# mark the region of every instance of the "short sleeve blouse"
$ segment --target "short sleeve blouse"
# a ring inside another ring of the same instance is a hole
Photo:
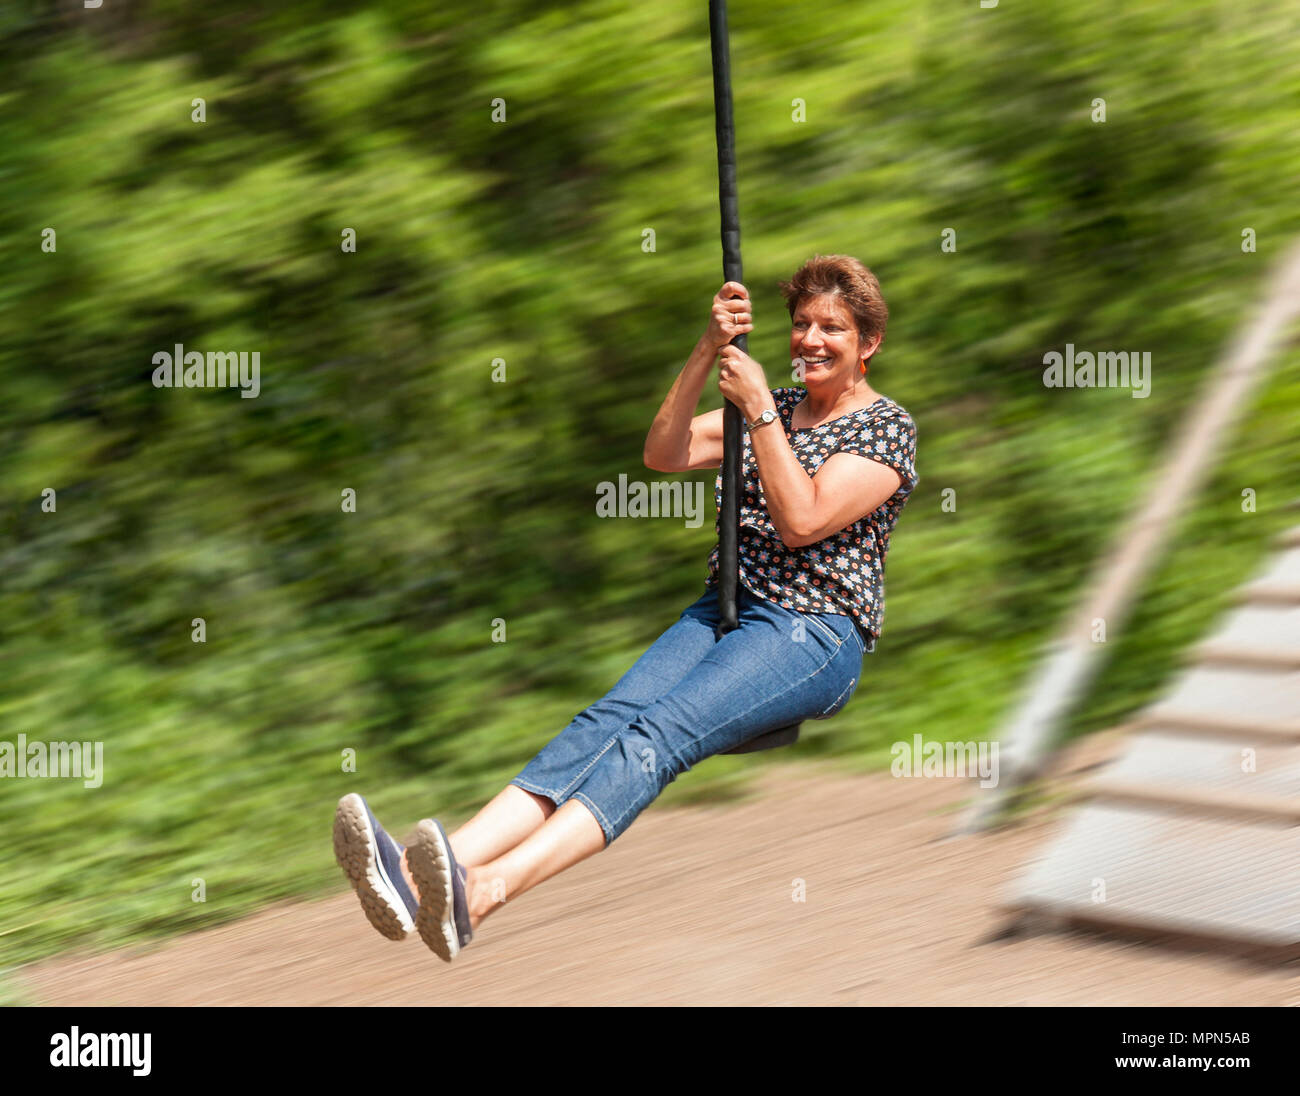
[[[868,651],[873,649],[882,627],[884,611],[884,567],[892,528],[919,479],[915,470],[916,428],[907,410],[884,396],[871,405],[812,428],[792,429],[792,411],[807,394],[802,387],[772,389],[779,417],[796,457],[811,477],[832,454],[845,452],[881,462],[899,473],[900,487],[876,509],[843,530],[810,545],[794,548],[784,545],[768,514],[749,434],[745,434],[739,547],[740,583],[756,595],[795,611],[850,615],[863,633]],[[709,560],[709,586],[717,583],[718,551],[716,544]],[[715,500],[720,512],[722,479],[720,470],[715,482]]]

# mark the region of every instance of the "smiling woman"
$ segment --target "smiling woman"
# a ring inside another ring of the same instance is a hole
[[[792,318],[790,347],[807,387],[768,388],[762,367],[730,340],[753,328],[750,297],[741,283],[728,280],[713,300],[708,326],[654,417],[643,448],[646,466],[666,473],[722,465],[725,411],[694,414],[716,360],[719,390],[744,414],[736,628],[720,629],[719,550],[715,545],[704,590],[603,697],[575,716],[479,814],[449,836],[434,819],[422,821],[408,850],[389,837],[359,794],[343,798],[336,817],[335,850],[373,925],[393,940],[417,931],[436,954],[449,961],[469,942],[482,919],[515,896],[612,843],[677,776],[717,753],[735,752],[807,719],[826,719],[842,710],[859,686],[864,656],[874,650],[883,618],[883,571],[891,531],[915,484],[915,428],[907,411],[866,384],[865,365],[880,347],[887,313],[875,279],[856,259],[818,256],[782,286]],[[721,510],[722,473],[715,486]]]
[[[472,939],[481,921],[501,905],[614,842],[671,781],[708,757],[786,744],[796,738],[800,720],[833,717],[857,689],[865,655],[874,650],[883,617],[883,568],[890,532],[915,484],[915,429],[907,412],[866,383],[867,364],[882,342],[888,312],[874,275],[850,256],[815,256],[781,287],[792,317],[790,350],[805,388],[769,389],[762,367],[746,353],[745,336],[753,327],[752,305],[741,279],[725,0],[710,0],[725,283],[713,300],[708,326],[654,417],[644,445],[644,463],[659,472],[726,466],[717,480],[720,543],[714,550],[704,591],[601,698],[576,715],[483,809],[449,836],[435,818],[421,821],[408,849],[390,838],[360,795],[344,796],[336,812],[335,852],[374,928],[395,941],[416,931],[439,957],[450,962]],[[726,408],[698,416],[695,411],[715,363]]]
[[[788,281],[780,285],[792,318],[791,353],[801,380],[806,380],[810,369],[823,377],[822,369],[832,370],[847,363],[867,375],[869,360],[881,349],[888,317],[888,310],[876,276],[859,261],[847,255],[814,256]],[[810,399],[816,400],[814,389],[810,385]]]
[[[740,546],[741,586],[791,611],[847,615],[861,631],[865,649],[873,651],[884,618],[884,562],[893,526],[918,480],[915,471],[915,425],[905,409],[870,386],[866,372],[883,341],[888,312],[877,278],[858,260],[846,255],[812,257],[781,289],[791,316],[790,349],[794,370],[807,387],[769,389],[761,366],[729,341],[752,328],[752,305],[743,284],[728,282],[715,298],[709,328],[660,410],[646,442],[645,461],[662,472],[719,467],[723,448],[723,410],[692,415],[713,357],[720,354],[719,389],[742,411],[747,425],[744,451]],[[718,582],[718,549],[710,557],[709,586]],[[721,476],[715,489],[721,501]]]

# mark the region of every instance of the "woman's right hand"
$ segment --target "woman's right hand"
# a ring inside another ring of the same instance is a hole
[[[753,330],[751,304],[747,290],[741,283],[727,281],[713,300],[711,315],[705,338],[716,351],[729,344],[736,336]]]

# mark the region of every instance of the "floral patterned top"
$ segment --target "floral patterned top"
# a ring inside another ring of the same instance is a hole
[[[918,480],[915,470],[916,428],[907,410],[887,398],[816,427],[791,430],[793,408],[806,396],[806,389],[790,387],[770,390],[793,452],[810,476],[834,453],[845,452],[876,460],[897,471],[901,487],[877,509],[841,531],[809,545],[790,549],[783,543],[768,514],[749,434],[745,432],[739,546],[740,583],[755,595],[795,611],[851,615],[864,635],[868,652],[873,650],[881,629],[884,610],[884,566],[892,528]],[[716,544],[710,556],[708,586],[716,586],[719,549]],[[715,481],[715,502],[721,510],[722,478],[720,469]]]

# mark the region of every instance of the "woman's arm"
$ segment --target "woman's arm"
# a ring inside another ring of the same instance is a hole
[[[723,409],[698,415],[694,413],[718,351],[708,340],[707,335],[701,337],[656,415],[646,439],[643,454],[644,465],[656,471],[673,472],[719,466],[723,453]]]
[[[784,544],[792,548],[805,546],[837,533],[878,508],[900,488],[902,480],[897,472],[872,458],[846,453],[835,453],[822,464],[815,476],[810,477],[794,453],[778,420],[751,431],[750,439],[769,516]],[[724,347],[719,385],[724,395],[739,407],[747,422],[754,422],[763,411],[775,407],[760,365],[735,347]]]
[[[759,475],[769,515],[782,540],[788,547],[795,548],[815,543],[844,529],[876,509],[891,497],[901,485],[901,476],[891,468],[867,457],[838,452],[825,461],[814,476],[809,477],[791,448],[777,421],[752,432],[751,443],[759,468]]]
[[[723,408],[699,415],[694,414],[710,371],[720,349],[738,335],[753,330],[751,306],[747,291],[741,283],[728,281],[713,299],[709,324],[660,408],[648,434],[643,451],[643,460],[647,467],[657,471],[676,472],[720,466],[723,454]]]

